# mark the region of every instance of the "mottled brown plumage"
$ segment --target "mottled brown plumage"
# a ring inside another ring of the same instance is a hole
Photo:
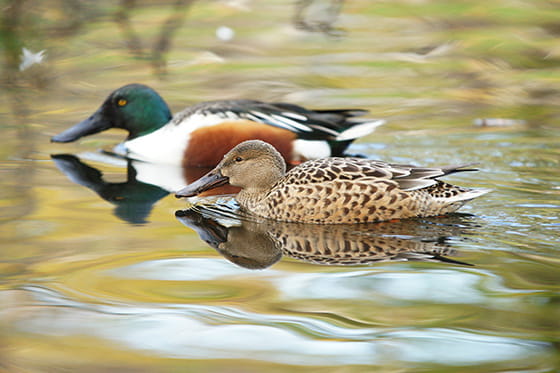
[[[327,158],[305,162],[286,173],[286,166],[280,154],[270,145],[261,141],[253,140],[241,143],[229,152],[215,169],[177,193],[177,197],[189,197],[228,182],[243,189],[235,196],[242,208],[258,216],[283,221],[328,224],[363,223],[406,218],[441,215],[455,211],[468,201],[489,191],[485,189],[470,189],[455,186],[441,182],[436,177],[467,170],[468,165],[433,168],[423,168],[406,165],[399,165],[365,159],[349,158]]]

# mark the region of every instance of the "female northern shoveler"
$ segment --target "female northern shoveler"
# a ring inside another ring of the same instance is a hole
[[[282,221],[331,224],[360,223],[415,217],[436,216],[455,211],[468,201],[486,193],[488,189],[471,189],[454,186],[440,181],[434,178],[457,172],[475,170],[464,168],[470,165],[422,168],[354,158],[328,158],[309,161],[295,167],[286,174],[286,165],[278,151],[271,145],[261,141],[245,141],[232,149],[216,167],[200,179],[176,193],[177,197],[190,197],[228,182],[243,189],[235,196],[242,208],[259,216]]]
[[[236,145],[246,140],[259,139],[272,143],[289,163],[296,163],[310,159],[341,155],[353,140],[370,133],[384,121],[380,120],[357,120],[351,117],[362,115],[367,112],[363,110],[309,110],[296,105],[284,103],[267,103],[251,100],[230,100],[206,102],[189,107],[172,117],[170,110],[159,94],[149,87],[138,84],[131,84],[120,88],[110,94],[98,110],[90,117],[52,138],[52,142],[72,142],[82,137],[100,132],[110,128],[121,128],[130,132],[127,140],[116,148],[117,152],[131,158],[157,163],[179,164],[184,166],[213,167],[218,164],[225,154]]]

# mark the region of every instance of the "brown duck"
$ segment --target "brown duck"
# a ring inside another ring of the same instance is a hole
[[[202,192],[228,183],[243,188],[235,197],[242,208],[258,216],[281,221],[327,224],[363,223],[415,217],[437,216],[456,211],[468,201],[486,193],[489,189],[474,189],[452,186],[435,178],[457,172],[474,171],[466,165],[425,168],[354,158],[327,158],[305,162],[286,173],[286,165],[280,153],[270,144],[257,140],[251,140],[239,144],[224,156],[223,160],[211,171],[198,180],[176,193],[177,198],[194,196]]]

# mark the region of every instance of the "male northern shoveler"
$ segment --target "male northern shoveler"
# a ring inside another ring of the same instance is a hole
[[[200,179],[176,193],[177,197],[189,197],[226,183],[243,188],[235,197],[242,208],[259,216],[282,221],[329,224],[360,223],[415,217],[437,216],[456,211],[466,202],[488,192],[488,189],[471,189],[454,186],[437,180],[438,177],[457,172],[475,170],[464,168],[470,165],[429,168],[390,164],[384,162],[354,158],[328,158],[308,161],[286,172],[286,165],[278,151],[271,145],[261,141],[245,141],[232,149],[216,167]]]
[[[272,143],[289,163],[296,163],[310,159],[341,155],[354,139],[371,133],[384,120],[357,120],[353,117],[365,114],[365,110],[310,110],[289,103],[268,103],[251,100],[229,100],[206,102],[189,107],[172,117],[170,110],[162,97],[147,85],[131,84],[120,88],[110,94],[98,110],[90,117],[52,138],[52,142],[72,142],[82,137],[100,132],[110,128],[121,128],[130,132],[126,141],[116,148],[117,152],[130,158],[157,163],[179,164],[184,166],[213,167],[218,164],[225,154],[236,145],[246,140],[259,139]]]

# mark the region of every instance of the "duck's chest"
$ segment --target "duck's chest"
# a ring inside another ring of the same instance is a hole
[[[257,139],[265,141],[273,145],[282,155],[286,159],[290,161],[293,157],[294,140],[296,136],[293,132],[268,125],[247,120],[234,120],[232,121],[223,121],[215,124],[190,126],[183,124],[175,124],[171,123],[162,128],[147,135],[128,141],[124,144],[129,156],[133,158],[151,162],[173,164],[194,167],[213,167],[217,165],[226,153],[238,144],[247,140]]]

